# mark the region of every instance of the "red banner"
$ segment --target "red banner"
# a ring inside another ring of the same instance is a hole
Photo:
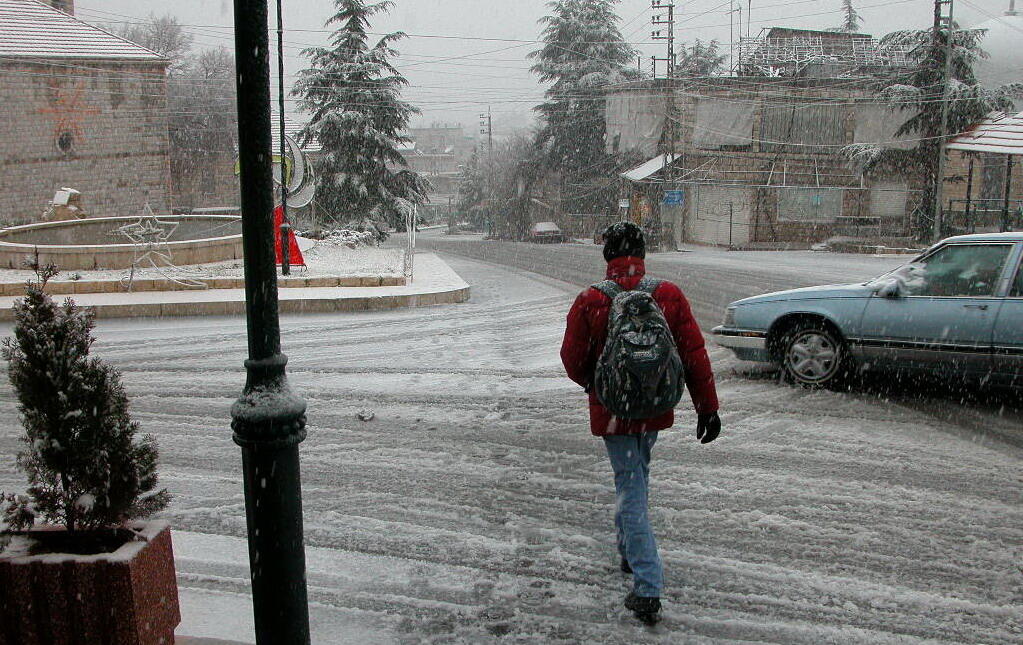
[[[279,204],[274,211],[274,242],[276,265],[282,265],[281,233],[280,230],[283,222],[283,208]],[[304,260],[301,250],[298,245],[296,237],[293,230],[288,233],[289,241],[289,266],[306,266]]]

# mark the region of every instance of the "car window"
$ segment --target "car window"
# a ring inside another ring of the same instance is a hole
[[[993,295],[1005,263],[1012,249],[1012,244],[956,244],[944,247],[927,257],[908,266],[903,285],[906,295],[925,296],[949,296],[972,297]]]
[[[1017,270],[1016,276],[1010,295],[1013,297],[1023,297],[1023,262]]]

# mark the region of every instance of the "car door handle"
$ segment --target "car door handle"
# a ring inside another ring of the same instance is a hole
[[[987,310],[989,307],[989,305],[983,304],[965,304],[964,308],[972,309]]]

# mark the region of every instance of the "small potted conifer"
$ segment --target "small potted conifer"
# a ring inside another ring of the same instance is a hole
[[[180,616],[170,534],[167,523],[144,520],[167,505],[170,495],[157,487],[157,452],[154,438],[138,434],[139,425],[130,419],[127,397],[117,370],[89,354],[93,339],[94,316],[68,299],[60,306],[44,291],[46,282],[57,273],[52,265],[41,267],[34,263],[37,279],[28,283],[26,297],[15,304],[14,336],[4,340],[2,350],[25,432],[17,463],[29,478],[26,494],[0,493],[0,645],[103,643],[113,645],[172,643]]]

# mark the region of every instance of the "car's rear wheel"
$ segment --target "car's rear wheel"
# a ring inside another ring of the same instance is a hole
[[[795,382],[810,387],[837,387],[846,379],[850,370],[849,353],[844,341],[838,333],[823,323],[805,322],[796,325],[786,333],[781,344],[781,362],[786,375]]]

